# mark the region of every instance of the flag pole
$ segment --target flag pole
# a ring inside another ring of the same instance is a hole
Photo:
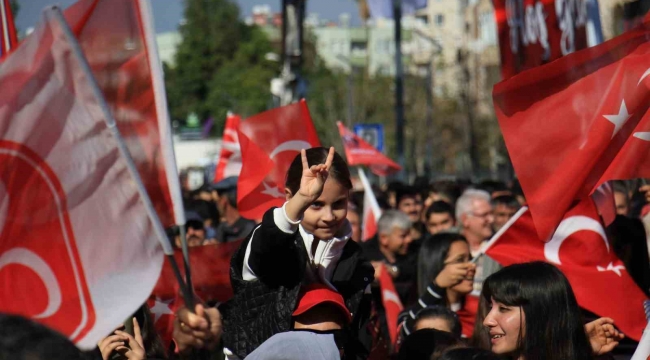
[[[176,223],[180,230],[180,234],[186,279],[186,283],[190,293],[194,292],[191,277],[191,269],[185,226],[185,217],[180,183],[175,158],[170,120],[167,104],[163,73],[154,34],[153,15],[150,0],[138,0],[142,23],[148,61],[151,73],[160,141],[164,165]],[[195,308],[191,305],[190,309]]]
[[[105,123],[115,139],[121,156],[125,162],[127,168],[137,189],[158,240],[173,267],[175,263],[174,252],[167,236],[164,228],[155,210],[133,160],[127,148],[124,140],[118,128],[115,120],[94,77],[90,67],[77,40],[64,17],[59,7],[53,6],[50,11],[46,11],[46,14],[52,13],[59,24],[63,33],[70,45],[73,54],[79,63],[80,68],[86,76],[94,97],[104,116]],[[178,272],[177,279],[182,290],[187,304],[193,304],[193,298],[188,290],[188,287]]]

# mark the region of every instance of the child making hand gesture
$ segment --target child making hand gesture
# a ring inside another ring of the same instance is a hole
[[[346,330],[349,337],[345,347],[345,358],[364,357],[370,345],[358,339],[366,337],[366,325],[370,310],[369,295],[364,295],[364,291],[373,280],[374,271],[369,262],[362,258],[360,247],[354,241],[350,241],[351,227],[346,219],[349,192],[352,187],[349,170],[344,160],[333,150],[320,147],[301,151],[291,164],[286,177],[286,202],[282,207],[269,209],[262,220],[233,256],[231,263],[231,281],[234,292],[233,299],[220,308],[223,315],[224,335],[224,344],[228,358],[243,358],[273,335],[294,329],[292,317],[301,288],[314,283],[322,284],[341,294],[352,317],[352,322]]]

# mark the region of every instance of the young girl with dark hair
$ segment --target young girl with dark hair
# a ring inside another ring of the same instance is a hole
[[[611,323],[611,319],[600,319],[585,326],[575,297],[567,278],[555,266],[542,262],[534,262],[508,266],[488,277],[484,284],[481,296],[481,303],[484,308],[479,313],[484,329],[476,336],[483,337],[482,343],[489,343],[493,352],[511,359],[524,360],[584,360],[593,359],[593,355],[611,351],[622,337]]]
[[[409,335],[414,329],[414,322],[420,311],[433,306],[445,306],[457,314],[467,312],[465,308],[465,295],[471,292],[473,288],[473,277],[476,266],[470,262],[471,258],[469,247],[467,241],[462,235],[454,233],[438,233],[425,240],[420,250],[418,262],[417,284],[420,298],[411,308],[407,309],[400,315],[398,323],[401,324],[402,337]],[[465,336],[470,336],[473,328],[474,311],[461,318],[462,332]]]
[[[344,160],[332,149],[312,148],[302,152],[293,161],[288,171],[286,181],[286,201],[283,207],[268,209],[261,222],[233,256],[231,263],[231,281],[234,292],[233,299],[220,308],[223,318],[224,333],[223,338],[228,358],[243,358],[273,335],[291,330],[293,325],[292,317],[301,288],[314,283],[322,284],[342,295],[348,309],[352,314],[349,340],[345,347],[345,358],[363,358],[366,354],[368,345],[359,340],[366,330],[365,324],[369,316],[369,295],[364,296],[364,292],[374,279],[374,268],[362,258],[360,246],[350,240],[351,228],[346,218],[349,193],[352,187],[349,170]]]

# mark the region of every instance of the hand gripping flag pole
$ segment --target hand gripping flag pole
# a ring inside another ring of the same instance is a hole
[[[53,16],[61,27],[63,33],[70,44],[74,55],[79,62],[81,69],[86,75],[96,101],[104,115],[105,122],[112,133],[117,143],[120,154],[124,160],[136,186],[138,192],[161,245],[171,264],[183,293],[184,299],[188,308],[193,309],[194,300],[188,286],[184,281],[181,275],[177,264],[173,255],[174,253],[170,242],[155,210],[133,160],[127,148],[113,116],[93,75],[89,65],[77,40],[59,8],[55,6],[46,11],[47,16]]]

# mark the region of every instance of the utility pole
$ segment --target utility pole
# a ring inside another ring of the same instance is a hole
[[[282,70],[280,78],[282,82],[282,86],[280,100],[280,105],[283,106],[297,101],[304,96],[304,83],[300,74],[303,58],[303,29],[306,0],[282,0]]]
[[[404,128],[405,124],[404,113],[403,85],[404,77],[402,60],[401,41],[401,32],[402,0],[393,0],[393,11],[395,30],[395,61],[396,65],[395,84],[395,101],[396,131],[397,157],[398,164],[404,169],[398,174],[398,178],[403,181],[407,180],[404,147]]]

